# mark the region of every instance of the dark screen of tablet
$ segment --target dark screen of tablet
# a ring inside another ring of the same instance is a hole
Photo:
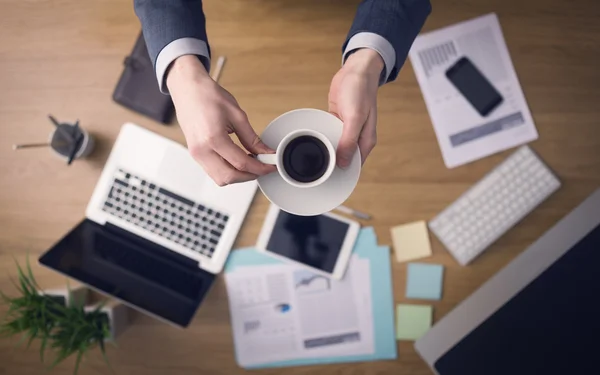
[[[600,350],[600,266],[600,226],[598,226],[526,287],[437,361],[435,367],[441,375],[534,375],[540,374],[579,375],[600,373],[598,357]]]
[[[332,274],[349,228],[348,224],[323,215],[313,216],[297,216],[281,211],[278,215],[270,238],[267,245],[267,250],[304,264]]]

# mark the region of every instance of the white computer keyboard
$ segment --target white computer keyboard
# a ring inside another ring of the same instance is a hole
[[[549,169],[528,146],[523,146],[460,197],[429,223],[429,227],[457,260],[462,265],[466,265],[479,255],[488,247],[561,186],[560,182]]]

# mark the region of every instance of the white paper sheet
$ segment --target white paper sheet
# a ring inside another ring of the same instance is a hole
[[[537,139],[538,134],[513,66],[496,14],[487,15],[417,36],[409,55],[435,130],[445,164],[450,169],[512,147]],[[492,113],[485,117],[481,116],[460,93],[445,76],[445,71],[464,55],[474,64],[502,95],[504,100]]]
[[[349,355],[372,354],[374,350],[370,273],[368,260],[352,255],[344,280],[337,281],[312,273],[301,267],[285,264],[277,265],[241,267],[225,274],[231,313],[234,341],[238,363],[243,367],[293,359]]]

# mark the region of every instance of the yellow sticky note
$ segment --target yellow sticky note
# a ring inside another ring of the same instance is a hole
[[[432,253],[427,226],[425,221],[420,221],[393,227],[391,230],[394,250],[398,263],[430,256]]]

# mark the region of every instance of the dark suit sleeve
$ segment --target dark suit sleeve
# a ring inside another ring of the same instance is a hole
[[[386,39],[394,49],[396,57],[394,66],[388,78],[387,83],[395,80],[408,55],[411,46],[431,11],[431,5],[429,0],[363,0],[359,6],[355,18],[342,49],[344,51],[350,39],[355,35],[362,32],[369,32],[377,34]]]
[[[152,62],[156,65],[156,60],[161,51],[170,43],[181,38],[194,38],[204,41],[208,47],[208,42],[206,30],[206,23],[201,0],[134,0],[134,7],[136,14],[141,22],[144,36]]]

